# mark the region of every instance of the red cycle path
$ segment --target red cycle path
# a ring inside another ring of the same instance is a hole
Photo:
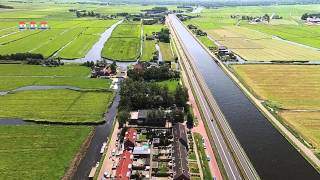
[[[198,124],[197,126],[192,128],[192,132],[195,132],[201,134],[201,135],[204,139],[207,148],[206,150],[209,155],[211,159],[209,163],[210,169],[213,176],[214,177],[218,180],[223,180],[215,157],[205,129],[199,110],[192,92],[190,88],[189,88],[188,92],[189,96],[189,100],[191,104],[195,118],[197,118],[198,122]]]

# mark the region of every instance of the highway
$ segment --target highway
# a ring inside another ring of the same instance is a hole
[[[194,61],[185,47],[186,45],[186,41],[184,41],[179,33],[189,33],[177,18],[175,15],[169,15],[168,18],[169,24],[173,37],[177,44],[177,48],[180,56],[179,60],[184,70],[188,76],[188,79],[193,89],[194,94],[198,101],[199,107],[203,113],[204,118],[209,128],[216,147],[220,157],[223,163],[226,173],[229,179],[260,179],[250,162],[236,138],[231,129],[229,125],[216,102],[214,98],[210,92],[206,84],[193,61]],[[188,42],[198,43],[196,40]],[[194,39],[191,33],[190,36]],[[182,32],[181,28],[184,28]]]

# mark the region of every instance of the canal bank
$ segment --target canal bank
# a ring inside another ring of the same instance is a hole
[[[95,134],[94,134],[90,143],[87,151],[81,161],[75,172],[75,176],[71,179],[77,180],[82,179],[87,179],[92,167],[96,166],[96,162],[100,162],[102,155],[100,152],[102,146],[104,142],[107,142],[109,136],[112,132],[115,119],[120,99],[120,88],[116,89],[116,94],[112,104],[110,108],[108,106],[104,119],[105,123],[101,125],[98,125],[95,129]]]
[[[228,76],[232,79],[245,94],[259,109],[278,130],[282,133],[284,137],[288,139],[292,145],[296,147],[301,154],[313,165],[314,165],[316,169],[320,169],[320,161],[316,156],[311,149],[306,146],[302,141],[304,141],[305,140],[301,139],[292,133],[293,130],[287,129],[291,127],[285,127],[285,126],[282,121],[284,121],[277,118],[280,118],[274,115],[264,106],[262,101],[255,96],[253,92],[252,93],[238,75],[232,72],[231,71],[230,67],[228,67],[228,64],[225,64],[200,41],[195,37],[194,37],[203,48],[216,60],[223,69]],[[318,62],[314,62],[302,63],[297,62],[293,64],[318,64]],[[272,62],[265,62],[268,64],[275,64]],[[258,63],[262,65],[263,62]],[[252,62],[253,65],[256,62]],[[282,63],[277,63],[280,64],[284,64]],[[190,31],[189,32],[192,34]],[[239,63],[242,64],[244,63]]]
[[[318,179],[320,176],[316,171],[292,145],[278,131],[249,99],[225,72],[221,68],[194,38],[178,20],[176,20],[175,25],[188,51],[194,60],[197,67],[204,78],[211,92],[225,116],[233,131],[259,175],[263,179]]]

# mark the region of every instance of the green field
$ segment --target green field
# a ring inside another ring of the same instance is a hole
[[[2,64],[0,67],[0,91],[13,90],[20,87],[34,85],[64,85],[73,86],[85,89],[108,89],[111,84],[111,80],[101,79],[92,79],[88,77],[90,73],[90,69],[86,67],[77,65],[68,65],[57,67],[45,67],[33,65],[18,65]]]
[[[217,47],[212,40],[211,40],[206,36],[197,36],[198,39],[208,48],[210,48]]]
[[[273,36],[277,36],[287,40],[315,47],[319,47],[319,38],[320,32],[318,27],[304,24],[304,22],[300,20],[301,15],[305,13],[311,13],[316,12],[320,7],[319,5],[280,5],[278,6],[266,6],[234,7],[228,7],[212,9],[206,9],[199,15],[201,16],[184,22],[186,25],[191,24],[196,25],[207,32],[214,39],[221,44],[226,46],[245,60],[262,61],[305,61],[320,60],[320,53],[313,49],[282,41],[273,37]],[[274,13],[284,18],[283,19],[277,20],[271,20],[269,24],[250,24],[246,21],[229,18],[233,15],[263,16],[265,13],[270,15]],[[200,40],[206,44],[210,42],[206,40]]]
[[[150,61],[153,57],[154,53],[156,50],[155,46],[157,42],[156,40],[146,40],[145,37],[151,35],[155,32],[160,32],[163,27],[164,29],[164,26],[159,24],[156,24],[152,25],[143,25],[143,36],[144,34],[143,48],[142,55],[140,59],[142,61]]]
[[[236,73],[249,89],[259,98],[263,100],[267,100],[267,104],[276,110],[279,109],[279,114],[284,120],[286,124],[301,136],[314,147],[315,147],[317,152],[319,152],[320,146],[320,133],[319,129],[320,121],[320,66],[313,65],[237,65],[232,67]]]
[[[79,126],[43,126],[37,125],[15,126],[10,126],[0,125],[0,139],[1,143],[0,150],[0,179],[20,179],[22,178],[27,180],[38,179],[48,179],[52,180],[61,179],[64,175],[80,147],[92,129],[91,127]]]
[[[155,44],[156,46],[156,41],[152,40],[144,40],[143,45],[143,51],[142,55],[140,59],[142,61],[150,61],[153,57],[155,50],[156,52]]]
[[[174,56],[173,52],[171,48],[171,44],[169,43],[160,42],[159,44],[162,55],[164,61],[172,61],[174,60]]]
[[[11,94],[8,94],[4,96],[0,96],[0,118],[15,118],[38,121],[59,122],[84,123],[85,122],[98,122],[102,121],[103,115],[107,108],[113,97],[113,93],[109,92],[81,92],[70,90],[36,90],[32,91],[22,91]]]
[[[116,27],[111,36],[106,43],[102,51],[102,56],[105,58],[120,61],[133,61],[140,57],[141,39],[141,23],[137,23],[129,22],[126,21]]]
[[[58,122],[97,122],[102,120],[102,115],[106,110],[108,105],[112,100],[113,96],[113,92],[104,92],[110,88],[111,81],[104,79],[92,79],[88,77],[90,69],[84,66],[76,65],[68,65],[57,67],[46,67],[31,65],[15,65],[10,64],[6,65],[0,65],[0,91],[14,90],[20,87],[29,86],[72,86],[82,88],[82,91],[56,89],[46,90],[33,90],[12,92],[6,95],[0,97],[0,118],[16,118],[45,121]],[[94,90],[104,90],[99,92]],[[89,89],[93,91],[88,91]]]
[[[108,8],[102,8],[96,5],[63,4],[57,4],[48,2],[44,3],[31,2],[29,3],[21,3],[7,2],[5,3],[14,7],[12,10],[0,10],[0,54],[3,55],[25,52],[38,53],[42,54],[45,58],[49,57],[62,48],[64,49],[56,56],[62,58],[71,59],[82,58],[98,39],[100,34],[117,21],[118,20],[99,20],[96,18],[77,18],[74,12],[69,12],[70,8],[83,9],[97,11],[96,9],[103,10],[110,9]],[[34,21],[38,23],[42,21],[48,21],[49,29],[44,31],[40,30],[32,30],[18,31],[18,23],[21,21],[27,22]]]

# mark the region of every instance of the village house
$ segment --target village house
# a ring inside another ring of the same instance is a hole
[[[116,172],[116,180],[129,180],[131,175],[133,159],[133,156],[131,152],[126,150],[124,150],[120,157],[118,167],[117,165]]]
[[[173,174],[173,179],[176,180],[190,180],[190,176],[188,166],[188,147],[186,130],[184,125],[180,123],[178,123],[173,126],[173,134],[174,138],[173,147]]]
[[[124,148],[128,150],[133,150],[135,146],[137,136],[137,132],[136,129],[132,128],[130,128],[126,131],[124,139]]]
[[[320,18],[318,17],[308,17],[306,20],[307,23],[314,24],[320,24]]]
[[[91,73],[91,77],[94,78],[104,76],[108,76],[112,75],[113,72],[112,71],[111,67],[107,65],[98,65],[94,66],[94,67]]]

